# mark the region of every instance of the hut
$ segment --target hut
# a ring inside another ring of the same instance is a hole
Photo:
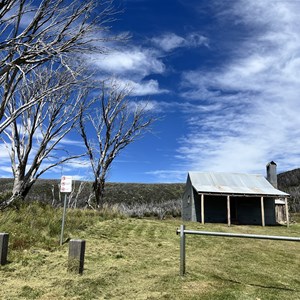
[[[285,207],[285,211],[288,212],[287,201],[288,194],[277,189],[262,175],[235,173],[219,173],[211,172],[207,173],[195,172],[189,172],[182,201],[182,218],[186,221],[194,221],[203,223],[227,223],[229,227],[233,223],[237,224],[266,225],[276,225],[275,199],[284,199]],[[267,165],[268,178],[274,179],[274,170],[276,173],[276,164],[272,162]],[[286,214],[286,221],[288,225],[288,214]]]

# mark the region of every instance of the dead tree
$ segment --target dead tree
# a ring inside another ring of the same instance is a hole
[[[29,0],[3,0],[0,4],[0,86],[0,133],[24,111],[41,99],[35,98],[18,106],[14,106],[15,110],[9,114],[9,118],[4,114],[10,102],[13,101],[15,91],[20,83],[26,81],[29,74],[34,72],[35,68],[47,62],[52,61],[67,68],[72,69],[71,60],[76,61],[82,54],[92,52],[103,53],[107,51],[104,42],[121,39],[122,37],[111,36],[107,34],[109,22],[113,21],[115,12],[111,0],[100,1],[94,0],[71,0],[43,0],[39,1]]]
[[[99,96],[90,101],[88,106],[82,107],[79,122],[81,136],[86,147],[94,178],[93,189],[98,209],[103,203],[103,198],[106,179],[109,169],[117,155],[127,146],[132,143],[146,131],[156,118],[149,115],[145,105],[134,104],[128,100],[130,92],[128,87],[121,88],[115,81],[110,81],[103,84]]]
[[[8,201],[2,203],[2,207],[12,204],[18,198],[24,199],[34,183],[40,176],[48,170],[75,158],[81,157],[83,154],[76,154],[68,153],[61,145],[68,134],[77,124],[80,114],[80,108],[84,106],[83,102],[85,98],[82,94],[81,86],[85,82],[70,75],[70,71],[62,67],[58,68],[48,66],[48,68],[40,67],[21,84],[11,100],[8,104],[5,113],[8,119],[15,109],[33,100],[37,103],[29,107],[11,122],[10,126],[4,130],[1,139],[4,143],[9,153],[14,180],[12,196]],[[35,101],[36,97],[40,101]]]

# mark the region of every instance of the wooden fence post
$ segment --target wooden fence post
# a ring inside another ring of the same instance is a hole
[[[3,265],[7,263],[7,259],[8,247],[9,234],[7,233],[0,233],[0,265]]]
[[[71,239],[69,242],[69,248],[68,267],[68,271],[74,273],[81,274],[83,273],[84,265],[85,247],[86,243],[85,240],[79,240]]]

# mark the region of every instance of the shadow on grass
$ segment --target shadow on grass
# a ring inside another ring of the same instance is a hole
[[[287,291],[296,292],[300,292],[299,290],[297,290],[285,287],[272,286],[268,286],[259,284],[251,283],[244,283],[240,281],[227,278],[222,277],[217,275],[213,275],[214,278],[223,281],[225,281],[236,284],[245,285],[262,288],[267,289],[283,290]]]

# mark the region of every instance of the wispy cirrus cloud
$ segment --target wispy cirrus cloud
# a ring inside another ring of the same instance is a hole
[[[134,106],[139,105],[144,106],[146,110],[158,113],[178,113],[178,111],[183,112],[181,113],[189,114],[191,111],[196,114],[199,113],[213,113],[220,110],[222,106],[217,103],[209,105],[200,105],[196,103],[189,102],[171,101],[173,100],[168,101],[144,100],[130,101]],[[195,118],[190,115],[189,124],[197,122]]]
[[[195,47],[204,46],[208,47],[209,46],[209,42],[208,38],[196,32],[192,32],[187,35],[184,37],[178,35],[172,32],[170,33],[166,33],[160,36],[152,38],[151,41],[157,46],[161,49],[167,52],[171,51],[177,48],[186,47]]]
[[[141,96],[154,95],[166,93],[169,93],[169,91],[165,89],[161,89],[157,80],[152,79],[148,80],[142,80],[138,82],[128,79],[122,78],[118,78],[114,80],[121,86],[119,87],[127,87],[130,91],[130,95],[133,96]]]
[[[181,139],[182,146],[178,148],[178,157],[184,160],[188,169],[224,171],[263,172],[265,163],[269,160],[276,160],[282,170],[299,167],[300,163],[300,120],[298,116],[300,109],[299,95],[300,91],[300,41],[299,24],[300,2],[294,1],[250,1],[241,0],[233,3],[231,7],[219,14],[223,22],[234,22],[238,25],[242,24],[248,36],[238,46],[232,45],[231,57],[216,70],[205,72],[201,70],[185,72],[182,77],[182,96],[202,106],[216,104],[220,105],[221,109],[210,114],[189,112],[187,121],[191,132]]]

